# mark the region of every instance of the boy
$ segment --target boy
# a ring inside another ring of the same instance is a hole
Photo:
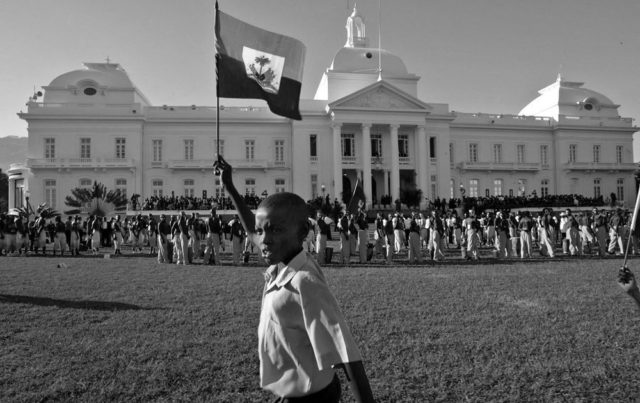
[[[359,353],[336,301],[329,289],[320,267],[310,254],[304,251],[303,242],[308,233],[307,204],[297,195],[285,192],[273,194],[262,201],[254,215],[239,194],[232,181],[232,168],[222,157],[218,157],[215,168],[221,172],[222,181],[237,210],[247,235],[258,248],[264,260],[270,265],[265,274],[266,282],[263,294],[261,315],[258,333],[261,386],[278,396],[280,402],[338,402],[340,398],[340,384],[333,367],[342,363],[354,386],[354,392],[359,401],[374,401]]]

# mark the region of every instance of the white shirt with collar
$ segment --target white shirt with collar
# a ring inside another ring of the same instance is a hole
[[[261,387],[281,397],[291,397],[304,396],[318,391],[326,387],[334,377],[333,365],[345,362],[361,361],[361,355],[346,323],[335,298],[329,289],[324,276],[317,262],[306,251],[302,251],[286,265],[279,263],[268,268],[265,273],[266,281],[262,301],[262,307],[258,333]]]

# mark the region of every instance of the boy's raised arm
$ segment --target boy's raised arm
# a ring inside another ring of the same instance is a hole
[[[233,183],[232,176],[232,167],[226,162],[222,156],[218,155],[214,167],[215,169],[220,171],[221,179],[227,193],[232,200],[235,206],[242,224],[245,230],[252,241],[256,232],[255,227],[255,216],[245,202],[242,196],[238,192]]]

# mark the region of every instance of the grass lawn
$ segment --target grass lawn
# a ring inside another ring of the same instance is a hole
[[[622,294],[615,281],[621,259],[562,260],[472,265],[454,263],[420,266],[325,268],[325,273],[360,346],[376,398],[382,402],[469,401],[631,401],[640,397],[640,314],[630,298]],[[258,388],[257,329],[263,280],[260,266],[225,267],[157,265],[152,258],[13,258],[0,258],[0,402],[107,401],[208,401],[239,402],[270,401],[272,397]],[[343,401],[352,401],[352,395],[343,379]],[[56,268],[61,261],[69,267]]]

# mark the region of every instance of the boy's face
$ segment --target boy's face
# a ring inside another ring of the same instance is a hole
[[[302,241],[308,230],[302,227],[307,225],[306,215],[302,217],[294,211],[269,207],[259,207],[256,213],[256,231],[258,246],[261,252],[263,258],[267,264],[276,264],[280,262],[286,263],[298,253],[302,247]]]

